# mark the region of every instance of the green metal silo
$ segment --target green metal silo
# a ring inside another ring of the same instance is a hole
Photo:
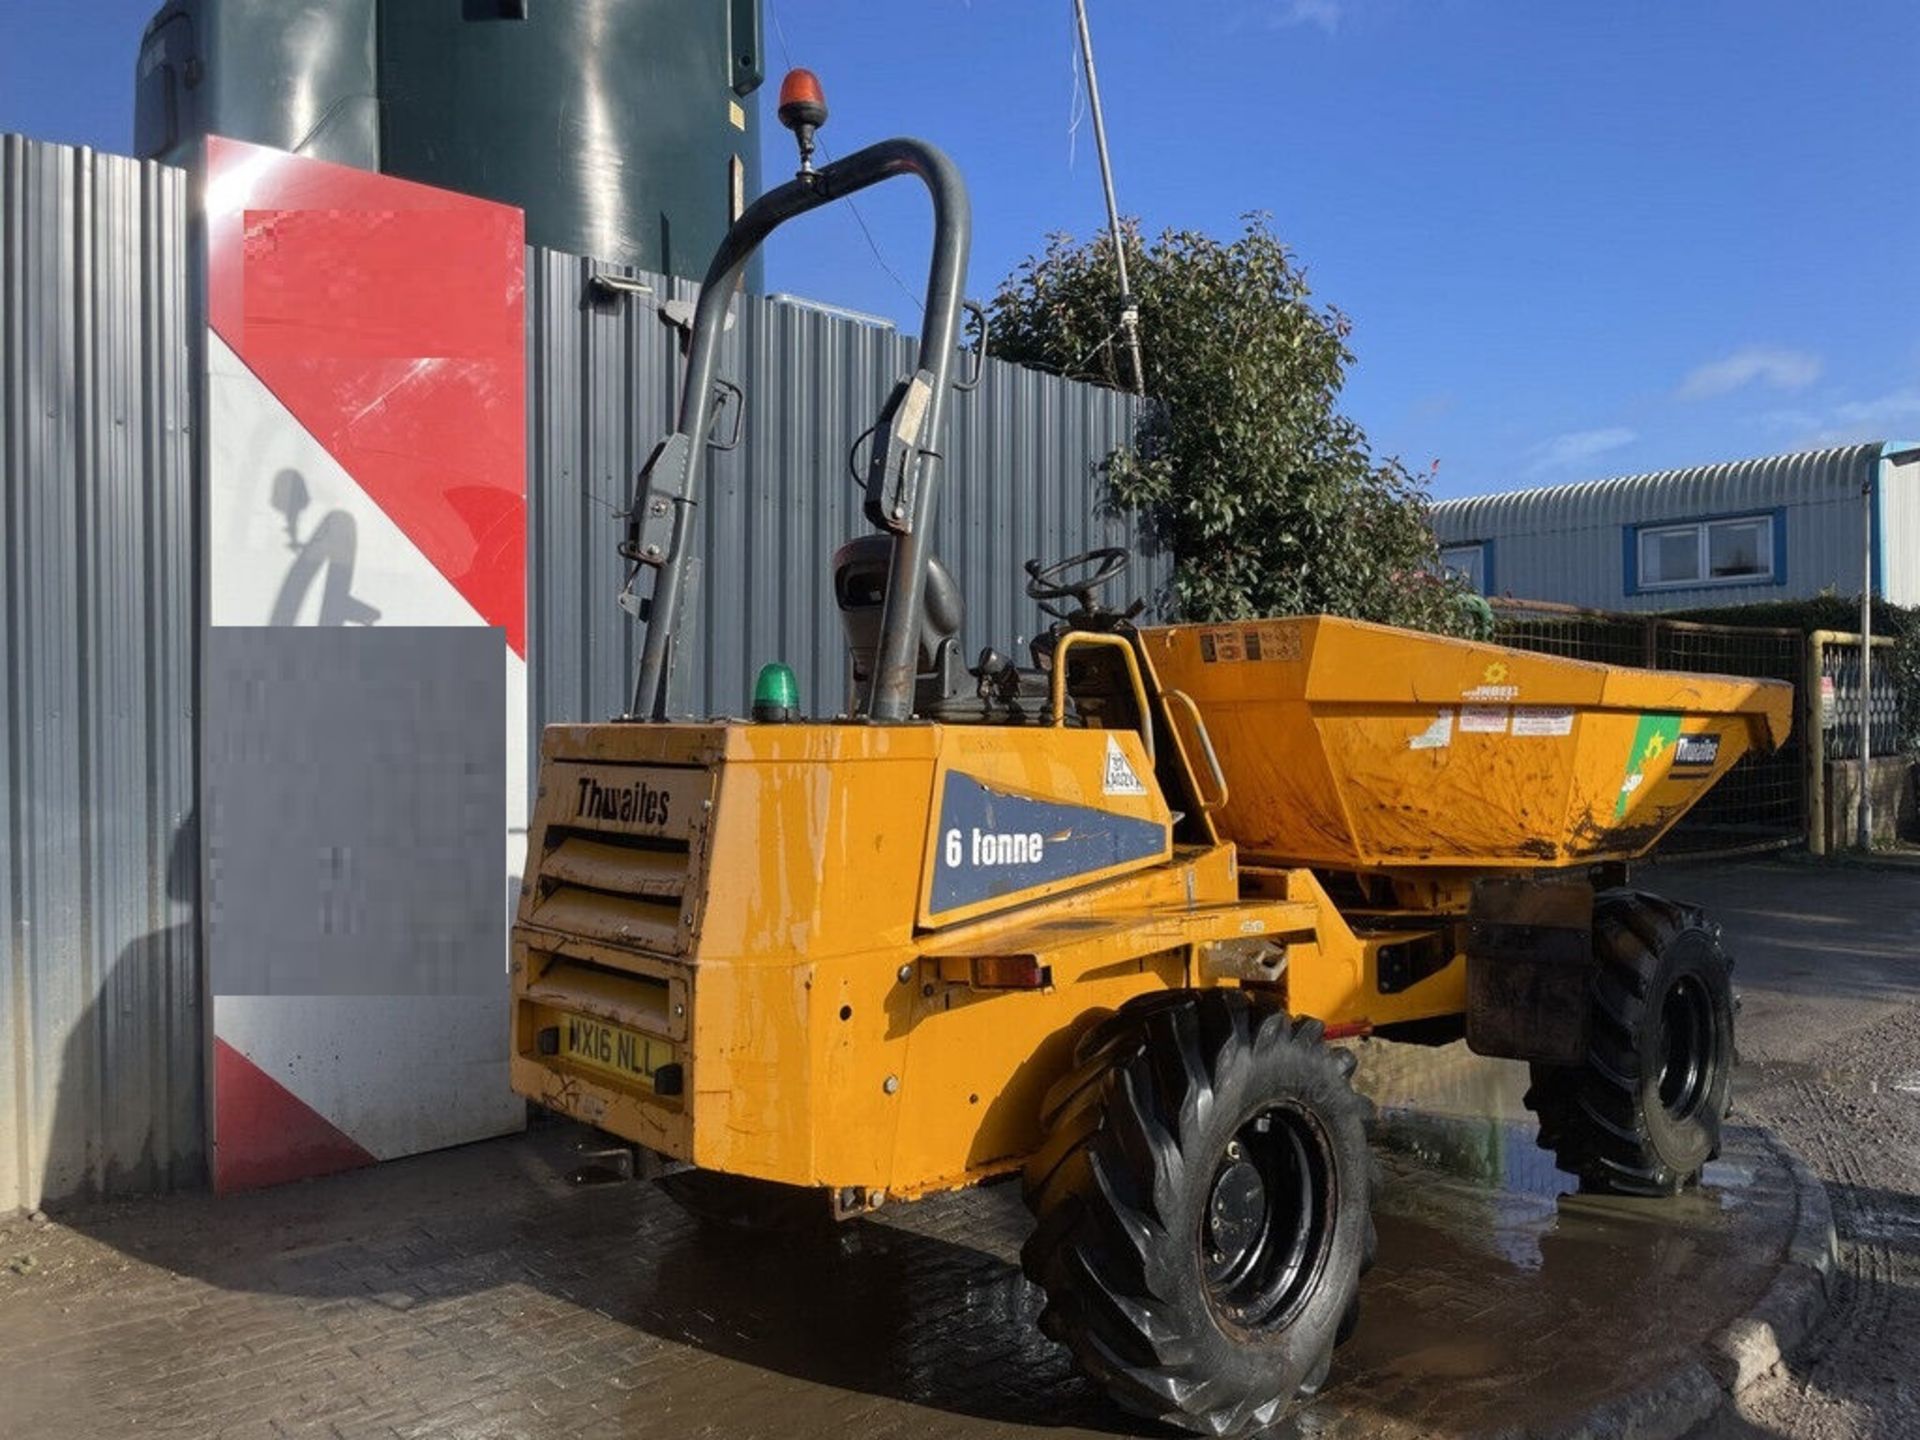
[[[190,164],[197,140],[211,133],[267,144],[513,204],[525,210],[532,244],[698,278],[736,206],[759,189],[756,95],[763,73],[760,0],[172,0],[149,23],[137,68],[136,153]]]

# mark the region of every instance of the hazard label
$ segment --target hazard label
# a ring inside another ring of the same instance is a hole
[[[1144,796],[1149,792],[1113,736],[1109,735],[1106,741],[1103,792],[1108,795]]]

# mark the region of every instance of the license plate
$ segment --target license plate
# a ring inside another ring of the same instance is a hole
[[[626,1080],[650,1080],[656,1070],[671,1061],[673,1048],[669,1042],[601,1021],[577,1016],[565,1016],[561,1028],[560,1056]]]

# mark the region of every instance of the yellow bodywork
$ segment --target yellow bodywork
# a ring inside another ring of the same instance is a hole
[[[1535,868],[1639,857],[1749,750],[1776,748],[1791,727],[1792,687],[1782,682],[1619,668],[1327,616],[1212,626],[1182,626],[1142,630],[1143,645],[1162,684],[1190,695],[1204,716],[1232,792],[1215,820],[1248,860],[1357,870]]]
[[[1362,987],[1361,947],[1304,870],[1269,896],[1244,897],[1232,846],[1155,844],[1148,855],[930,913],[931,876],[945,846],[935,796],[956,769],[1015,794],[1074,804],[1170,832],[1169,816],[1139,735],[1131,731],[943,726],[725,724],[556,726],[546,731],[528,874],[514,935],[514,1085],[525,1095],[660,1152],[711,1169],[796,1183],[905,1196],[962,1184],[1015,1166],[1036,1143],[1039,1105],[1087,1015],[1151,989],[1211,983],[1210,964],[1255,951],[1296,956],[1319,978],[1316,1003],[1333,1019]],[[542,1050],[539,1036],[571,1015],[589,1015],[667,1043],[683,1074],[677,1097]],[[1047,974],[1041,988],[997,990],[974,983],[977,959],[1028,960]],[[1140,793],[1111,793],[1109,745],[1117,746]]]
[[[1465,902],[1473,874],[1637,851],[1747,748],[1785,734],[1785,701],[1756,683],[1636,674],[1322,619],[1143,632],[1125,668],[1153,720],[1140,728],[1097,728],[1083,706],[1080,725],[624,724],[549,727],[513,945],[513,1083],[520,1094],[669,1157],[719,1171],[835,1190],[846,1206],[963,1185],[1017,1166],[1037,1143],[1040,1103],[1091,1016],[1152,989],[1217,984],[1270,986],[1292,1010],[1352,1031],[1463,1013]],[[1677,738],[1712,732],[1716,752],[1697,778],[1673,773]],[[1564,733],[1531,733],[1512,719],[1526,706],[1572,713]],[[1506,709],[1504,735],[1469,729],[1465,706]],[[1368,897],[1343,913],[1327,886]],[[1447,744],[1420,739],[1448,714]],[[1081,636],[1089,652],[1118,641]],[[1067,705],[1056,679],[1052,716]]]

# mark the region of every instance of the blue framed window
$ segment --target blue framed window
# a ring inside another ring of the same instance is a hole
[[[1492,543],[1487,541],[1443,545],[1440,550],[1441,572],[1460,576],[1477,594],[1488,595],[1492,581]]]
[[[1752,585],[1780,585],[1785,583],[1785,515],[1782,509],[1755,513],[1647,523],[1627,527],[1627,593],[1632,594],[1672,590]]]

